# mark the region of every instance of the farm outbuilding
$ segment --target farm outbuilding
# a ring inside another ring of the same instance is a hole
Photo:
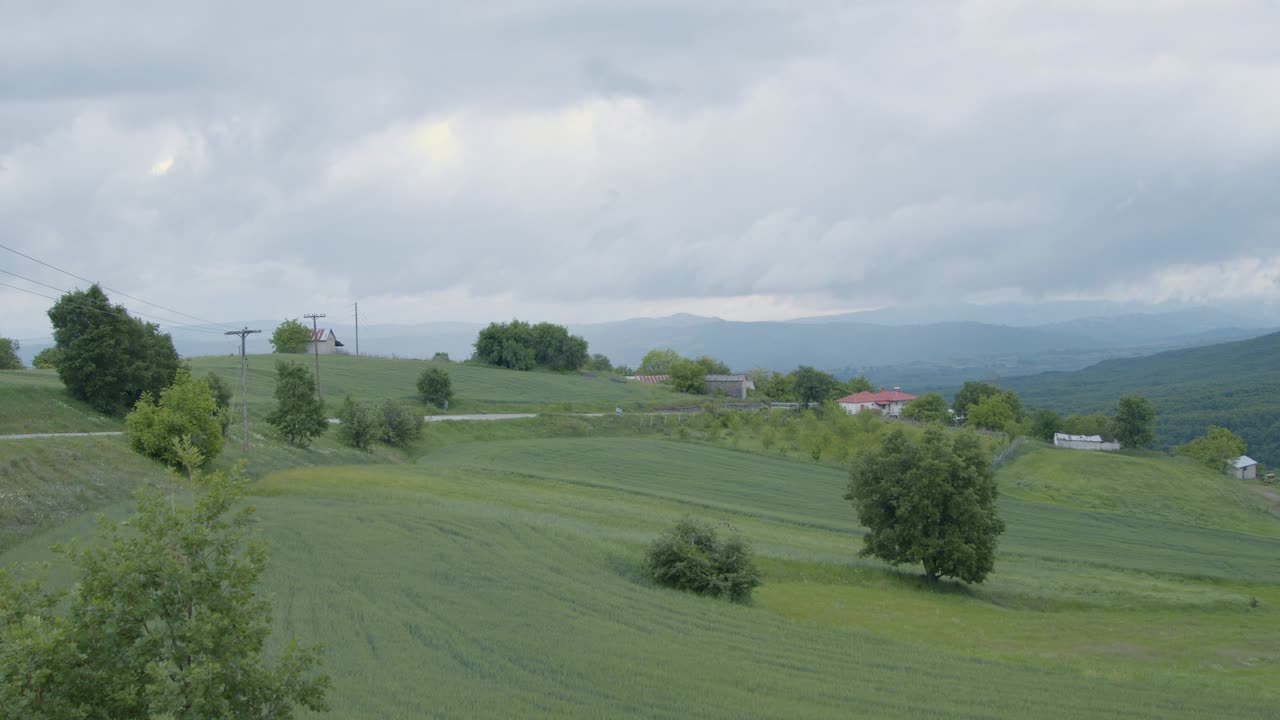
[[[1258,462],[1244,455],[1228,461],[1231,473],[1236,477],[1240,479],[1256,479]]]
[[[313,331],[312,335],[306,347],[306,353],[331,354],[337,352],[337,348],[341,348],[345,345],[338,340],[331,329],[320,328]]]
[[[899,417],[903,409],[907,404],[916,399],[917,396],[902,392],[900,386],[887,391],[882,387],[876,392],[861,392],[840,398],[837,402],[847,413],[852,415],[864,411],[878,411],[889,417]]]
[[[748,390],[755,389],[755,383],[742,374],[725,375],[715,374],[704,375],[704,390],[706,394],[713,395],[720,393],[725,396],[741,400],[746,399]]]
[[[1114,451],[1119,450],[1121,446],[1118,442],[1107,442],[1099,435],[1073,435],[1062,433],[1055,433],[1053,443],[1057,447],[1082,450],[1107,451]]]

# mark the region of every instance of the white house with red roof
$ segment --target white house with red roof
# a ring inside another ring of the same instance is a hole
[[[337,348],[341,348],[345,345],[338,340],[331,329],[321,328],[313,330],[305,351],[307,353],[330,354],[337,352]]]
[[[889,417],[897,417],[901,415],[902,410],[907,404],[916,399],[917,396],[902,392],[900,387],[894,387],[891,391],[881,387],[875,392],[859,392],[839,399],[838,403],[848,413],[852,415],[867,410],[877,411]]]

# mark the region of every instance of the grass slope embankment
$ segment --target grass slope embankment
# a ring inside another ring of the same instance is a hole
[[[102,415],[84,403],[70,397],[54,370],[19,370],[15,371],[0,371],[0,435],[75,432],[106,432],[123,430],[122,419]]]
[[[687,404],[698,401],[662,386],[611,381],[606,374],[587,377],[579,374],[538,371],[523,372],[459,363],[333,355],[324,355],[320,357],[321,387],[324,396],[333,408],[348,394],[361,401],[399,400],[421,406],[416,389],[417,378],[426,367],[437,367],[449,372],[454,394],[449,413],[521,413],[547,411],[566,412],[612,412],[617,405],[632,410],[665,404]],[[257,355],[248,357],[248,391],[250,413],[264,416],[271,404],[276,360],[299,362],[310,368],[314,367],[313,356],[300,355]],[[238,391],[241,369],[239,356],[193,358],[189,362],[197,376],[213,370]]]

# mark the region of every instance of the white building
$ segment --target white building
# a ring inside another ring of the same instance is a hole
[[[1063,433],[1055,433],[1053,443],[1057,447],[1082,450],[1109,451],[1115,451],[1120,449],[1120,444],[1116,442],[1107,442],[1099,435],[1071,435]]]
[[[306,353],[330,354],[335,353],[337,348],[341,348],[345,345],[338,340],[331,329],[320,328],[313,331],[312,335],[306,347]]]
[[[876,392],[859,392],[839,399],[838,403],[847,413],[852,415],[864,411],[876,411],[890,417],[900,417],[903,408],[918,397],[904,392],[897,386],[888,392],[882,387]]]
[[[1229,461],[1230,469],[1233,475],[1240,479],[1256,479],[1258,462],[1244,455]]]

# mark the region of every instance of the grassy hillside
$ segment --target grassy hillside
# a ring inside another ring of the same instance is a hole
[[[570,412],[611,411],[617,406],[634,409],[655,405],[690,402],[690,396],[675,393],[666,387],[630,382],[614,382],[604,375],[593,377],[537,371],[521,372],[455,363],[430,363],[425,361],[330,355],[320,357],[322,392],[330,403],[338,403],[348,393],[362,400],[397,399],[416,403],[416,379],[426,366],[443,367],[450,375],[455,397],[449,406],[452,413],[536,412],[546,410]],[[248,388],[251,413],[264,414],[271,403],[276,361],[282,359],[314,367],[314,357],[307,355],[258,355],[249,357]],[[193,358],[190,362],[197,375],[212,371],[226,379],[238,392],[241,371],[239,356]]]
[[[1181,444],[1203,433],[1209,423],[1229,428],[1247,441],[1250,455],[1271,465],[1280,465],[1280,332],[1245,341],[1167,352],[1146,357],[1110,360],[1076,372],[1043,374],[1008,379],[1005,384],[1019,393],[1028,407],[1051,407],[1065,413],[1103,411],[1112,411],[1118,398],[1129,391],[1144,394],[1155,402],[1158,411],[1157,426],[1158,441],[1165,445]]]
[[[1001,510],[1009,525],[993,577],[984,586],[921,588],[914,567],[899,573],[855,557],[861,532],[841,495],[848,478],[843,468],[658,437],[600,436],[615,419],[548,418],[476,429],[450,428],[415,465],[297,468],[270,474],[255,487],[260,526],[272,545],[267,588],[276,600],[277,644],[292,634],[328,643],[335,717],[831,717],[1272,717],[1277,698],[1272,677],[1280,657],[1279,539],[1260,525],[1252,535],[1218,529],[1242,511],[1235,499],[1193,493],[1194,472],[1169,483],[1167,507],[1153,512],[1110,496],[1149,496],[1150,483],[1091,485],[1076,472],[1118,477],[1182,465],[1161,459],[1109,456],[1101,467],[1077,465],[1077,453],[1029,451],[1000,470]],[[644,578],[639,562],[646,542],[685,513],[727,523],[753,540],[767,577],[752,606],[735,606],[656,588]],[[41,556],[34,541],[12,550],[0,560]],[[64,536],[85,532],[79,521],[63,528]],[[1131,460],[1152,467],[1129,473]],[[1043,487],[1019,484],[1043,476]]]
[[[0,371],[0,435],[60,432],[93,432],[122,430],[123,424],[119,419],[101,415],[87,405],[70,397],[54,371],[50,370],[20,370],[16,371]]]

